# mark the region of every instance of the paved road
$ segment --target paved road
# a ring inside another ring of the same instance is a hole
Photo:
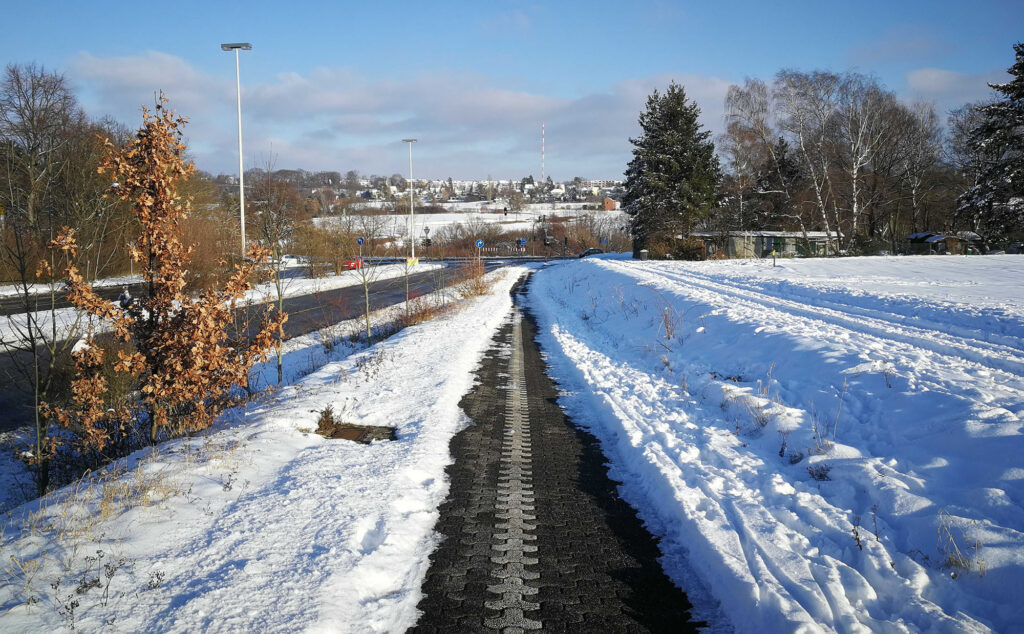
[[[6,296],[0,298],[0,316],[6,316],[24,313],[24,296]],[[32,295],[29,301],[36,311],[50,311],[51,299],[49,294]],[[95,289],[98,295],[105,299],[112,301],[116,300],[122,291],[122,285],[100,287]],[[302,267],[294,267],[283,270],[283,278],[296,278],[306,275],[306,269]],[[488,271],[516,260],[492,259],[485,259],[485,266]],[[53,301],[54,306],[58,309],[72,307],[61,290]],[[133,296],[139,296],[145,292],[145,284],[137,283],[130,285],[130,291]],[[383,263],[399,262],[397,259],[382,260]],[[402,281],[403,297],[404,301],[404,277]],[[449,263],[448,268],[453,268],[453,264]]]
[[[285,299],[284,309],[290,316],[285,328],[287,338],[298,336],[340,321],[362,316],[364,308],[363,286],[359,285]],[[30,389],[14,370],[15,359],[9,354],[0,354],[0,432],[8,431],[24,425],[32,424],[32,397]],[[371,311],[403,302],[405,298],[405,277],[388,279],[370,283]],[[445,267],[442,273],[436,271],[419,273],[409,276],[410,295],[430,293],[435,287],[454,283],[457,272],[454,267]],[[499,261],[489,261],[486,268],[490,270],[504,265]],[[21,355],[24,364],[30,357],[27,352]],[[114,297],[120,293],[120,288],[114,288]]]
[[[6,316],[24,313],[25,300],[23,296],[7,296],[0,298],[0,316]],[[29,301],[34,311],[48,311],[50,307],[50,296],[46,294],[32,295]],[[122,286],[110,286],[96,289],[97,294],[103,298],[111,301],[116,300],[122,290]],[[68,308],[72,306],[65,296],[64,291],[59,291],[53,303],[57,309]],[[143,289],[143,284],[134,284],[130,286],[132,295],[138,295]]]
[[[557,406],[557,390],[547,375],[535,338],[535,325],[529,315],[517,309],[512,319],[500,330],[478,373],[479,383],[460,403],[474,423],[454,438],[451,447],[456,462],[447,470],[452,486],[437,527],[444,539],[435,552],[423,587],[424,597],[418,607],[423,613],[413,632],[429,633],[545,630],[580,632],[689,632],[701,625],[690,622],[687,596],[667,579],[657,562],[658,548],[631,508],[616,495],[616,484],[607,477],[606,461],[595,438],[574,425]]]

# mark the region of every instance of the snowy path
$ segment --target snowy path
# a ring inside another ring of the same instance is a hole
[[[1024,580],[1024,473],[1018,468],[1024,451],[1021,420],[1024,404],[1024,318],[998,301],[968,303],[872,292],[870,270],[855,291],[797,273],[781,274],[749,268],[601,260],[546,269],[538,275],[533,297],[546,332],[544,339],[569,412],[589,412],[624,485],[624,494],[660,535],[671,575],[674,557],[685,555],[740,631],[789,630],[804,624],[835,631],[1003,630],[1024,620],[1011,588]],[[950,541],[936,543],[936,535],[952,535],[966,565],[949,567]]]
[[[479,382],[461,403],[473,423],[451,441],[455,462],[446,472],[452,484],[436,529],[444,537],[431,558],[415,633],[510,631],[689,632],[698,630],[688,613],[690,605],[685,595],[669,581],[656,562],[657,548],[632,509],[615,494],[615,484],[606,476],[605,458],[592,435],[580,431],[555,404],[556,389],[548,376],[534,339],[535,323],[518,309],[500,329],[477,374]]]

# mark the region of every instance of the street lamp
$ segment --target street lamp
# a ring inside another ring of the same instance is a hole
[[[410,176],[409,180],[410,202],[410,214],[408,236],[409,234],[411,249],[411,258],[415,258],[415,238],[413,230],[414,224],[414,191],[412,169],[412,144],[418,141],[414,138],[408,138],[401,141],[409,144],[409,160],[410,166],[409,170]]]
[[[244,199],[244,182],[242,136],[241,110],[240,87],[239,58],[239,50],[251,50],[253,46],[249,43],[223,43],[220,48],[225,51],[234,51],[236,60],[236,85],[238,125],[239,167],[239,188],[242,254],[244,259],[246,252],[245,220]]]

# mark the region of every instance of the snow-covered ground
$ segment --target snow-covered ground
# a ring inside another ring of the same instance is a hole
[[[1021,631],[1024,620],[1018,589],[1024,585],[1024,311],[1018,297],[1024,282],[1024,259],[1018,256],[881,258],[697,263],[633,262],[616,255],[548,265],[534,275],[527,302],[541,324],[541,342],[564,395],[560,403],[601,439],[622,492],[661,540],[665,570],[683,584],[700,584],[700,611],[720,610],[739,631]],[[499,272],[493,295],[468,301],[462,310],[414,327],[365,351],[338,346],[328,354],[311,338],[290,342],[289,385],[205,434],[134,455],[104,484],[100,478],[17,510],[5,527],[0,592],[0,631],[66,630],[72,618],[82,630],[167,631],[400,631],[414,622],[439,504],[447,492],[448,440],[467,422],[457,403],[473,382],[472,371],[510,307],[509,289],[522,268]],[[328,404],[341,420],[396,427],[398,440],[365,446],[322,439],[311,431]]]
[[[492,274],[494,293],[464,302],[459,310],[407,330],[369,349],[355,352],[341,344],[323,363],[323,348],[311,338],[290,341],[288,376],[310,373],[197,438],[167,443],[154,452],[138,452],[114,469],[121,473],[65,490],[17,509],[4,528],[5,583],[0,586],[0,631],[34,631],[77,627],[83,631],[99,631],[109,624],[114,631],[293,631],[396,632],[414,622],[420,586],[435,539],[432,529],[448,487],[444,477],[450,438],[468,422],[457,403],[473,383],[472,371],[511,306],[509,291],[522,269],[506,269]],[[396,428],[398,441],[362,445],[340,440],[326,440],[314,433],[321,410],[331,406],[336,420]],[[87,587],[91,578],[100,578],[98,587]]]
[[[605,257],[552,268],[535,276],[530,299],[542,325],[542,342],[565,395],[561,404],[601,438],[624,494],[662,540],[666,570],[685,581],[684,557],[740,632],[793,631],[804,628],[844,631],[1021,631],[1024,627],[1024,462],[1024,305],[1024,257],[939,257],[807,260],[686,263],[642,263]]]

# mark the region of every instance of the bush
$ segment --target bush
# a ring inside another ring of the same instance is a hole
[[[672,254],[673,258],[681,260],[694,261],[702,260],[706,259],[706,252],[704,243],[700,238],[688,237],[681,240],[676,241]]]
[[[490,286],[485,277],[485,268],[483,262],[479,260],[476,260],[459,267],[458,276],[462,292],[467,296],[480,296],[490,292]]]
[[[703,241],[698,238],[690,237],[679,239],[674,236],[672,232],[660,232],[649,237],[647,247],[650,259],[665,259],[694,261],[706,259],[706,253]]]

